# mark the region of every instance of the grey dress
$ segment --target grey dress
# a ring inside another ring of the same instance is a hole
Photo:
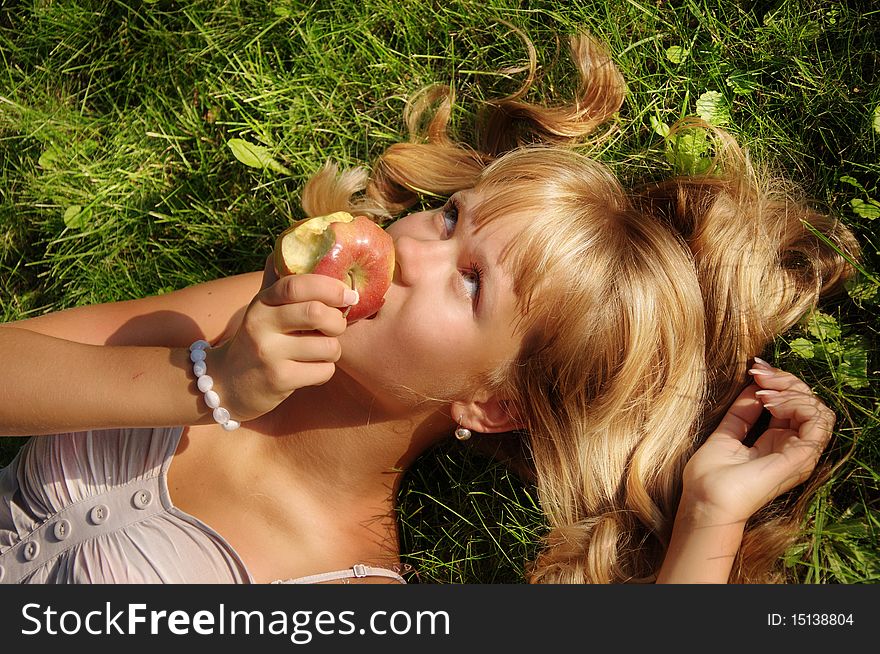
[[[231,544],[206,524],[172,505],[167,485],[167,472],[181,436],[182,427],[100,430],[31,437],[8,466],[0,471],[0,583],[253,583],[253,578]],[[404,582],[397,573],[359,564],[348,569],[279,583],[297,583],[366,576],[385,576]]]

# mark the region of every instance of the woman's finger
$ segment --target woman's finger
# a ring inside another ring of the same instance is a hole
[[[350,288],[341,281],[325,275],[307,274],[300,275],[288,275],[281,278],[260,292],[258,296],[265,305],[274,306],[317,300],[329,306],[338,307],[346,307],[357,303],[359,299],[357,291]]]
[[[272,254],[270,254],[265,261],[263,275],[261,283],[261,290],[267,289],[279,280],[274,266],[274,258]]]
[[[718,435],[743,441],[760,416],[763,408],[762,402],[754,395],[759,389],[758,385],[752,384],[744,389],[734,401],[722,419],[712,435]]]
[[[756,364],[748,370],[754,381],[764,388],[776,390],[798,390],[804,393],[811,394],[812,390],[804,381],[791,373],[771,366],[762,360],[756,359]]]
[[[749,464],[758,467],[764,483],[772,487],[771,499],[805,481],[816,467],[824,447],[822,443],[802,440],[789,430],[767,430],[753,447],[761,456]]]
[[[287,337],[287,341],[282,347],[287,351],[279,353],[279,356],[292,361],[309,362],[326,362],[335,363],[340,359],[342,351],[341,346],[337,338],[318,335],[296,334]]]
[[[271,308],[271,314],[276,329],[282,333],[317,331],[327,336],[338,337],[346,330],[347,322],[344,315],[338,308],[329,306],[316,300],[301,302]]]
[[[797,390],[811,395],[812,391],[808,385],[795,375],[774,367],[755,356],[755,366],[748,371],[752,376],[754,381],[764,389],[773,390]],[[772,416],[768,428],[795,428],[786,420]]]
[[[812,395],[807,395],[799,391],[766,391],[758,395],[758,399],[764,403],[764,407],[776,418],[789,421],[792,430],[797,432],[801,439],[826,442],[830,438],[836,418],[834,413],[820,400]]]
[[[298,362],[289,362],[286,373],[291,377],[288,383],[291,388],[301,388],[307,386],[314,386],[321,385],[330,380],[335,373],[336,367],[334,363],[324,361],[306,362],[296,361]]]

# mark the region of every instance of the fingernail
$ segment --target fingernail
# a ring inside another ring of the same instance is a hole
[[[779,391],[767,389],[763,389],[756,392],[755,393],[756,396],[774,396],[779,395]]]
[[[773,371],[761,369],[749,369],[748,372],[753,375],[767,376],[771,376],[775,374]]]
[[[755,355],[754,360],[756,364],[764,366],[768,368],[772,368],[771,364],[756,356]]]
[[[345,304],[349,306],[356,305],[359,301],[359,294],[357,290],[351,289],[346,289],[344,292],[343,300]]]

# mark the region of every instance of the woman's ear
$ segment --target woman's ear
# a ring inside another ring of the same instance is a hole
[[[508,400],[493,395],[482,398],[478,396],[468,402],[453,402],[450,409],[452,418],[462,426],[479,433],[497,433],[511,431],[522,427],[518,413]]]

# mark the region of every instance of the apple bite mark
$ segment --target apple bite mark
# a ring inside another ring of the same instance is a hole
[[[387,232],[365,216],[354,217],[345,211],[297,221],[276,239],[274,257],[276,271],[279,276],[311,273],[324,275],[341,280],[359,293],[360,301],[346,309],[344,314],[348,323],[374,315],[384,303],[384,297],[391,284],[395,263],[393,240]]]

